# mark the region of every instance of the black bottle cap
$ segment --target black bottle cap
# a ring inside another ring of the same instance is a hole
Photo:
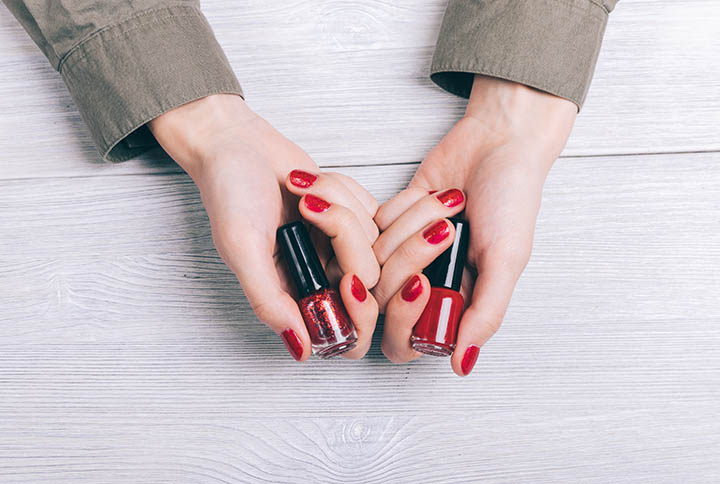
[[[469,223],[463,219],[457,218],[451,218],[449,219],[455,228],[455,237],[452,245],[422,271],[427,276],[432,287],[442,287],[458,291],[460,290],[463,272],[465,264],[469,241]]]
[[[302,222],[298,221],[281,226],[276,233],[277,242],[288,269],[290,275],[293,280],[300,299],[320,289],[329,287],[329,283],[324,270],[313,245],[307,228]]]

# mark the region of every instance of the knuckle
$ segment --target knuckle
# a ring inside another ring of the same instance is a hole
[[[508,266],[522,271],[527,265],[531,256],[531,248],[523,246],[513,246],[506,249],[503,255],[503,259],[507,261]]]
[[[330,181],[333,183],[341,183],[341,179],[345,176],[344,175],[338,172],[334,171],[324,171],[319,175]]]
[[[532,251],[532,242],[520,242],[513,240],[502,240],[488,247],[483,256],[484,261],[484,265],[489,265],[502,272],[508,274],[518,277],[526,267],[530,259]]]
[[[366,264],[363,268],[363,274],[361,278],[366,287],[370,289],[375,287],[378,283],[380,278],[381,271],[379,266],[376,261],[370,264]]]
[[[344,184],[342,180],[343,175],[337,172],[322,172],[319,176],[319,182],[322,181],[323,190],[328,192],[330,194],[336,195],[340,193],[344,192]]]
[[[334,223],[336,227],[336,231],[339,233],[351,232],[357,229],[360,224],[355,214],[348,208],[340,205],[336,205],[337,210],[335,211],[334,218]]]
[[[484,324],[489,328],[492,334],[495,334],[500,328],[502,324],[504,316],[504,312],[494,312],[485,316],[484,320]]]
[[[383,340],[381,347],[383,353],[389,361],[395,364],[400,364],[406,361],[397,354],[393,349],[390,344]]]
[[[415,239],[411,238],[407,240],[400,245],[398,247],[392,255],[393,260],[393,264],[398,260],[403,266],[407,266],[408,262],[417,260],[419,255],[423,253],[422,251],[430,251],[436,248],[428,244],[422,239],[422,235],[420,235],[420,239]]]
[[[350,351],[346,352],[343,356],[348,359],[353,360],[359,360],[363,358],[367,353],[369,349],[369,344],[363,344]]]
[[[258,320],[263,323],[267,325],[272,320],[275,313],[275,309],[273,305],[268,303],[268,301],[261,300],[261,301],[256,300],[254,301],[250,301],[251,306]]]
[[[380,205],[377,209],[373,218],[375,223],[380,230],[385,230],[389,225],[386,205]]]
[[[380,207],[378,202],[375,198],[371,196],[369,199],[368,203],[368,207],[367,207],[371,217],[374,217],[378,212]]]
[[[388,257],[387,250],[386,238],[382,237],[378,237],[378,238],[373,245],[372,249],[377,260],[378,264],[383,265],[387,262]]]
[[[369,224],[370,226],[368,230],[369,230],[369,240],[370,244],[374,244],[375,242],[378,238],[380,234],[380,232],[378,226],[372,221],[371,220]]]
[[[386,311],[389,299],[391,298],[387,297],[385,288],[380,283],[373,288],[372,293],[377,303],[379,313],[384,314]]]

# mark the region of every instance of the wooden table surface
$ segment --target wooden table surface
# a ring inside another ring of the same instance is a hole
[[[713,0],[622,0],[612,15],[593,87],[567,148],[548,179],[532,259],[514,294],[502,331],[484,348],[471,378],[454,377],[446,359],[424,358],[409,365],[392,365],[381,354],[377,338],[365,360],[294,363],[277,337],[256,321],[238,285],[215,251],[197,189],[172,161],[158,152],[119,165],[101,161],[62,82],[4,6],[0,12],[0,483],[460,483],[496,482],[519,483],[717,483],[720,479],[720,16],[720,2]],[[426,76],[445,0],[313,0],[287,2],[206,0],[203,6],[254,108],[324,165],[356,177],[382,202],[404,187],[422,158],[461,114],[465,103],[435,87]]]

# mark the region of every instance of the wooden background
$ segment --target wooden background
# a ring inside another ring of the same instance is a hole
[[[197,190],[171,161],[157,152],[123,164],[101,162],[62,82],[6,9],[0,5],[0,483],[264,483],[569,482],[716,483],[720,478],[720,64],[720,2],[705,0],[622,0],[611,19],[593,88],[566,150],[547,180],[533,258],[520,282],[501,332],[484,348],[472,377],[461,379],[452,374],[447,360],[426,358],[408,365],[391,365],[375,343],[365,360],[295,363],[271,331],[257,323],[237,283],[216,254]],[[464,102],[434,87],[426,76],[445,1],[441,0],[319,0],[286,2],[206,0],[203,6],[245,89],[250,105],[323,164],[356,177],[382,201],[404,187],[423,156],[463,112]]]

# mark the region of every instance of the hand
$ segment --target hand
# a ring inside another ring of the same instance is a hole
[[[379,208],[375,220],[382,233],[373,247],[382,268],[381,279],[373,291],[381,308],[386,314],[382,345],[384,354],[393,362],[406,362],[421,356],[410,345],[412,329],[428,301],[430,289],[428,280],[420,271],[451,244],[454,233],[450,224],[447,238],[433,245],[423,237],[423,232],[438,222],[463,210],[470,226],[470,243],[461,291],[466,302],[466,309],[460,322],[457,345],[450,364],[457,375],[464,376],[471,371],[481,347],[500,327],[516,283],[530,257],[535,223],[547,174],[565,145],[576,116],[577,108],[572,102],[519,84],[477,75],[465,115],[427,156],[418,169],[408,188]]]
[[[291,296],[291,283],[276,251],[275,234],[279,226],[303,217],[311,226],[311,234],[332,284],[339,282],[340,293],[359,337],[356,348],[344,355],[350,358],[361,358],[369,348],[377,317],[377,303],[367,292],[379,279],[379,267],[371,247],[379,232],[372,219],[377,209],[377,201],[351,178],[335,173],[319,173],[318,167],[308,155],[248,108],[242,98],[234,95],[214,95],[174,109],[152,121],[148,126],[166,151],[192,178],[198,187],[210,220],[214,243],[223,260],[236,275],[258,318],[283,338],[291,354],[300,362],[311,355],[311,341],[297,305]],[[326,210],[316,211],[319,204]]]

